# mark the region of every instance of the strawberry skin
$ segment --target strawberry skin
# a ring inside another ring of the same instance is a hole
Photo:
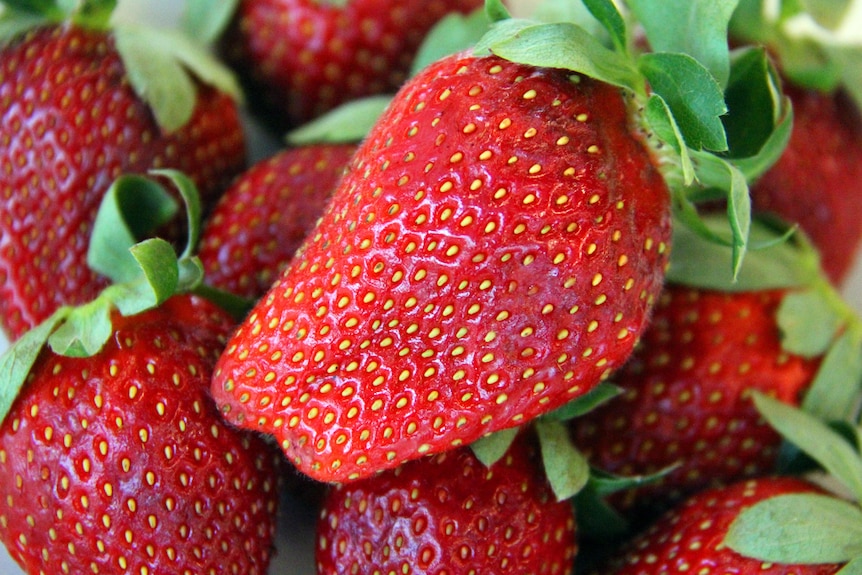
[[[751,191],[753,205],[757,210],[774,213],[786,220],[798,224],[820,251],[824,270],[836,286],[844,280],[852,267],[862,239],[862,194],[859,189],[862,178],[862,113],[844,91],[828,93],[802,88],[787,81],[783,89],[793,103],[794,123],[789,143],[778,162],[753,185]]]
[[[749,395],[755,389],[792,405],[798,405],[814,377],[821,359],[809,359],[783,351],[776,313],[786,291],[777,290],[729,293],[669,285],[664,291],[641,342],[629,362],[613,378],[624,390],[623,396],[571,422],[573,440],[596,467],[622,475],[651,474],[676,463],[680,465],[656,483],[628,492],[614,502],[620,509],[649,506],[660,509],[704,487],[771,472],[782,437],[763,421]]]
[[[573,82],[565,72],[519,65],[494,57],[475,57],[467,53],[449,56],[426,68],[402,89],[360,147],[321,221],[278,281],[239,328],[222,357],[213,380],[214,395],[229,421],[273,434],[301,471],[324,481],[354,480],[413,458],[467,444],[488,433],[524,423],[589,391],[629,357],[664,278],[670,234],[669,191],[638,131],[633,130],[623,92],[609,85],[584,79]]]
[[[0,50],[0,160],[0,237],[0,318],[5,332],[14,339],[49,316],[61,304],[77,304],[92,300],[107,283],[87,269],[86,254],[90,230],[101,198],[108,187],[121,173],[142,173],[152,168],[176,168],[188,174],[198,185],[205,203],[212,200],[243,167],[245,160],[244,139],[236,105],[228,96],[200,86],[196,115],[183,128],[170,134],[162,133],[147,105],[134,94],[109,34],[67,25],[33,30]]]
[[[446,573],[450,575],[528,573],[552,575],[571,573],[577,549],[573,508],[569,502],[557,502],[544,476],[535,445],[521,436],[500,461],[487,468],[466,447],[414,461],[374,477],[333,488],[326,499],[317,525],[316,556],[319,575],[347,573],[402,573],[406,565],[414,575]]]
[[[258,107],[266,111],[268,121],[281,129],[302,124],[342,103],[365,96],[396,91],[405,80],[418,47],[432,26],[450,12],[467,13],[482,6],[482,0],[351,0],[344,2],[331,2],[311,0],[241,0],[223,42],[224,57],[247,82],[249,95],[258,98]]]
[[[287,264],[323,211],[331,193],[336,187],[356,147],[351,144],[319,144],[285,149],[251,167],[233,182],[222,196],[205,225],[198,254],[204,266],[208,283],[249,299],[257,299],[266,292]]]
[[[740,512],[758,502],[777,495],[801,493],[822,493],[821,489],[803,480],[790,477],[768,477],[735,483],[730,486],[710,489],[694,496],[667,513],[646,531],[625,544],[624,549],[602,569],[595,573],[603,575],[655,575],[681,572],[750,575],[830,575],[838,572],[842,566],[831,564],[802,565],[772,564],[742,556],[725,546],[723,541],[729,527]]]
[[[115,317],[115,333],[102,352],[92,358],[66,358],[44,352],[0,429],[0,536],[12,556],[29,573],[143,573],[165,575],[215,573],[265,574],[270,557],[278,495],[277,465],[281,455],[261,439],[229,427],[221,419],[207,389],[212,367],[233,321],[210,302],[178,295],[156,310],[129,318]]]

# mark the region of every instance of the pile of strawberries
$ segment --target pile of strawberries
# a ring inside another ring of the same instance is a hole
[[[857,47],[836,41],[850,7],[756,0],[545,0],[520,19],[501,0],[188,0],[182,32],[111,23],[114,1],[8,0],[0,17],[0,325],[12,344],[0,361],[0,539],[26,574],[247,575],[270,573],[283,494],[316,511],[315,558],[318,574],[523,574],[646,575],[671,573],[856,574],[862,565],[862,429],[859,425],[862,321],[839,294],[862,238],[862,89]],[[284,150],[249,161],[242,117],[244,108],[285,141]],[[804,20],[821,33],[800,38],[789,25]]]

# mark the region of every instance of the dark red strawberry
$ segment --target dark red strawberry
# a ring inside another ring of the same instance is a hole
[[[819,10],[817,5],[802,3],[774,12],[767,9],[761,0],[742,0],[738,6],[729,31],[736,41],[761,44],[773,54],[781,71],[785,92],[793,103],[794,121],[788,145],[780,160],[752,186],[752,201],[755,209],[776,214],[801,226],[821,252],[824,268],[834,284],[840,284],[846,279],[862,244],[862,196],[859,192],[862,179],[862,77],[859,73],[857,45],[844,39],[846,33],[858,27],[850,10]],[[800,21],[817,22],[819,33],[815,35],[797,30]]]
[[[147,104],[133,87],[127,62],[130,53],[136,70],[148,58],[141,47],[162,37],[149,38],[136,28],[121,32],[83,27],[74,22],[50,23],[8,39],[0,51],[0,168],[4,174],[0,187],[0,233],[4,239],[0,252],[0,322],[11,339],[48,317],[62,303],[78,304],[93,298],[107,283],[87,268],[85,256],[96,210],[108,186],[123,172],[145,172],[152,168],[174,168],[184,171],[199,185],[205,202],[210,202],[245,165],[244,139],[235,101],[219,88],[205,86],[190,78],[175,84],[173,75],[158,76],[162,84],[147,87],[145,95],[161,99],[167,106]],[[169,51],[168,40],[154,49]],[[122,43],[127,59],[121,59],[118,49]],[[183,51],[190,46],[179,40]]]
[[[625,97],[618,88],[585,79],[572,83],[567,72],[533,68],[492,57],[454,56],[430,66],[403,90],[361,146],[321,222],[281,278],[240,329],[223,358],[214,383],[215,393],[230,421],[274,433],[301,470],[320,479],[353,478],[477,439],[488,432],[520,424],[583,394],[624,361],[645,324],[647,312],[661,285],[669,237],[669,194],[646,146],[631,126]]]
[[[835,564],[789,564],[768,562],[743,556],[724,545],[725,537],[731,525],[744,510],[759,502],[778,496],[823,493],[821,489],[804,480],[787,477],[772,477],[736,483],[731,486],[711,489],[697,494],[669,512],[646,531],[626,544],[616,557],[596,572],[605,575],[655,575],[679,572],[700,573],[732,573],[740,575],[827,575],[837,573],[842,566]]]
[[[406,79],[416,51],[431,27],[448,13],[467,13],[481,6],[482,0],[260,0],[241,0],[223,40],[223,55],[246,80],[248,92],[265,112],[268,124],[281,130],[304,123],[344,102],[370,95],[395,92]]]
[[[754,209],[778,215],[790,222],[798,223],[820,250],[824,269],[834,283],[841,284],[853,266],[862,238],[862,194],[859,189],[862,178],[862,113],[844,91],[825,92],[804,88],[788,81],[784,90],[794,104],[794,125],[788,145],[780,160],[751,187]]]
[[[215,573],[265,574],[271,556],[277,503],[279,454],[260,438],[234,429],[222,421],[207,389],[212,367],[234,320],[205,300],[177,295],[159,308],[126,319],[114,313],[114,333],[100,353],[88,358],[64,358],[44,349],[0,429],[0,489],[4,503],[0,516],[0,536],[11,554],[28,573],[146,573],[152,575]]]
[[[614,504],[619,510],[633,507],[661,509],[700,489],[774,471],[781,437],[763,421],[751,400],[751,392],[755,390],[772,395],[789,404],[798,406],[814,378],[821,359],[804,357],[784,350],[777,315],[785,290],[730,293],[673,285],[666,288],[654,312],[652,320],[631,360],[612,379],[624,390],[620,397],[570,423],[574,442],[597,468],[620,475],[652,474],[674,465],[679,465],[656,482],[616,497]]]
[[[319,217],[343,173],[356,147],[349,144],[322,144],[286,149],[254,165],[238,178],[222,196],[205,225],[198,254],[204,266],[208,283],[249,299],[257,299],[266,292],[284,268]]]
[[[487,468],[466,448],[410,462],[401,467],[364,480],[333,488],[327,497],[317,525],[316,558],[319,574],[354,573],[397,573],[466,575],[471,573],[496,574],[520,573],[561,574],[571,573],[577,549],[573,509],[570,502],[557,502],[544,476],[535,446],[522,436],[501,460]]]

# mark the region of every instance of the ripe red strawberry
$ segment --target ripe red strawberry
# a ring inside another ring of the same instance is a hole
[[[223,312],[204,300],[178,295],[159,308],[126,319],[115,314],[113,336],[99,354],[88,358],[67,358],[44,350],[0,429],[0,492],[5,503],[0,511],[0,537],[12,555],[28,573],[145,573],[152,575],[216,573],[265,574],[272,551],[280,455],[261,439],[224,424],[207,390],[211,369],[234,321]]]
[[[668,189],[640,134],[633,128],[625,95],[618,88],[585,78],[573,83],[570,72],[520,65],[498,58],[457,54],[428,67],[405,86],[360,147],[322,219],[285,272],[236,333],[221,361],[214,380],[214,393],[229,421],[271,433],[302,471],[324,481],[354,479],[426,454],[444,451],[497,430],[522,424],[589,391],[629,356],[663,280],[670,230]]]
[[[751,392],[757,390],[797,406],[816,375],[821,358],[807,358],[784,350],[777,312],[786,292],[779,290],[732,293],[668,285],[656,306],[651,322],[630,361],[612,379],[624,390],[621,396],[591,412],[570,422],[573,440],[595,467],[620,475],[652,474],[673,465],[679,465],[658,481],[618,496],[613,502],[618,509],[645,508],[661,509],[703,488],[773,471],[782,438],[763,421],[751,400]]]
[[[806,88],[788,81],[784,90],[794,104],[794,123],[789,143],[779,161],[751,187],[752,201],[755,209],[776,214],[790,222],[798,223],[820,251],[824,269],[835,284],[841,284],[851,270],[862,241],[862,194],[859,189],[862,178],[862,112],[843,90],[827,92]]]
[[[345,102],[365,96],[396,91],[405,80],[416,52],[429,29],[449,12],[467,13],[481,6],[482,0],[343,0],[336,1],[285,0],[242,0],[223,39],[222,51],[227,61],[245,78],[249,93],[267,116],[267,123],[281,130],[304,123]]]
[[[444,572],[452,575],[525,573],[560,574],[571,573],[577,549],[573,508],[569,502],[557,502],[544,477],[535,446],[521,436],[500,461],[486,469],[467,447],[410,462],[401,467],[364,480],[334,487],[327,497],[317,525],[316,558],[319,574],[411,572],[418,575]]]
[[[773,563],[742,556],[725,545],[724,540],[730,526],[742,511],[758,502],[780,495],[822,493],[821,489],[801,479],[786,477],[770,477],[736,483],[731,486],[711,489],[695,495],[669,512],[646,531],[627,543],[617,556],[596,573],[604,575],[656,575],[683,571],[693,573],[732,573],[740,575],[827,575],[837,573],[842,565],[830,564],[791,564]]]
[[[266,292],[287,264],[309,231],[316,222],[337,185],[356,147],[350,144],[320,144],[286,149],[254,165],[233,182],[220,199],[205,225],[198,254],[204,266],[208,283],[249,299],[257,299]]]
[[[133,89],[126,62],[118,55],[119,32],[88,28],[69,22],[45,25],[9,39],[0,49],[0,168],[4,175],[0,184],[0,234],[4,238],[0,253],[0,325],[13,340],[48,316],[62,303],[78,304],[92,299],[107,282],[88,269],[85,256],[95,213],[106,188],[123,172],[144,172],[153,168],[174,168],[184,171],[198,184],[205,202],[210,202],[245,165],[244,139],[235,101],[220,89],[192,81],[197,90],[192,116],[178,126],[172,114],[183,97],[182,85],[173,86],[171,74],[160,79],[169,83],[167,123],[162,126],[156,119],[161,106],[150,107]],[[140,60],[147,57],[138,49],[131,50]],[[158,95],[160,90],[152,89],[147,95]],[[167,46],[159,44],[156,49],[167,50]]]

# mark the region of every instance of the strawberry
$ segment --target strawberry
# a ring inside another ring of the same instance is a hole
[[[633,517],[635,510],[656,512],[703,488],[775,472],[782,437],[766,424],[751,401],[753,392],[765,393],[789,405],[802,406],[828,420],[852,419],[851,405],[862,381],[862,321],[830,285],[813,246],[802,236],[775,245],[783,232],[756,221],[751,236],[774,247],[751,254],[734,282],[729,276],[702,270],[716,265],[704,243],[681,231],[673,239],[680,248],[674,252],[666,285],[650,323],[629,362],[610,379],[623,390],[619,397],[569,423],[572,439],[595,467],[617,475],[651,475],[672,467],[659,480],[611,499],[615,508]]]
[[[817,12],[815,5],[803,4],[773,12],[767,9],[761,0],[742,0],[730,27],[736,41],[762,44],[774,55],[781,70],[785,93],[793,103],[794,123],[786,149],[780,160],[751,187],[753,207],[759,211],[776,214],[788,221],[799,224],[821,252],[824,267],[832,282],[839,286],[846,278],[862,245],[862,196],[859,192],[859,183],[862,179],[862,78],[859,74],[857,46],[841,41],[842,27],[848,31],[859,25],[852,17],[837,11]],[[804,19],[818,20],[820,34],[798,33],[793,29]]]
[[[356,147],[350,144],[334,145],[321,144],[283,150],[251,167],[234,181],[221,197],[205,225],[198,254],[203,264],[208,282],[240,296],[256,299],[265,293],[289,261],[322,212]]]
[[[784,88],[794,105],[794,125],[787,148],[779,161],[752,186],[752,203],[758,211],[777,214],[789,222],[798,223],[820,250],[825,270],[836,285],[841,285],[851,269],[862,241],[862,194],[858,183],[862,180],[862,112],[844,91],[824,92],[787,83]],[[813,154],[811,142],[818,142]]]
[[[720,573],[778,575],[824,575],[838,573],[840,564],[816,564],[812,565],[771,563],[741,555],[724,544],[725,536],[733,522],[743,511],[757,503],[778,496],[792,494],[820,494],[823,490],[808,482],[794,477],[769,477],[744,481],[727,486],[709,489],[691,497],[668,512],[647,530],[625,544],[617,556],[596,572],[605,575],[641,575],[664,574],[683,570],[694,573]]]
[[[431,63],[404,85],[362,142],[322,218],[285,271],[240,326],[218,363],[212,390],[228,421],[273,434],[299,470],[321,481],[351,481],[419,457],[470,443],[489,433],[521,425],[590,391],[628,359],[663,283],[670,239],[671,191],[663,175],[686,161],[670,158],[685,141],[660,146],[643,129],[641,98],[647,98],[645,76],[596,78],[572,70],[520,63],[487,53],[482,45]],[[558,42],[558,29],[506,20],[488,36],[492,50],[519,53],[520,41],[535,47],[545,33]],[[617,53],[591,44],[591,49],[620,65]],[[715,156],[709,156],[732,174],[738,169]],[[699,154],[706,159],[706,149],[721,142],[702,141]],[[574,30],[567,46],[576,45],[581,36]],[[736,260],[746,250],[736,243]],[[679,126],[660,133],[679,134]],[[732,197],[744,204],[744,193]]]
[[[208,391],[208,381],[216,358],[234,321],[211,303],[191,296],[174,296],[161,307],[130,317],[113,316],[113,333],[103,349],[92,357],[62,357],[45,349],[37,359],[28,380],[0,428],[0,492],[5,503],[0,513],[0,537],[16,561],[29,573],[128,573],[169,574],[230,573],[265,574],[271,554],[278,494],[278,453],[260,438],[227,426],[221,419]]]
[[[85,258],[91,226],[101,198],[112,181],[123,172],[144,172],[153,168],[176,168],[184,171],[199,185],[205,202],[211,202],[245,164],[244,138],[234,97],[237,93],[225,71],[189,41],[177,36],[127,26],[111,29],[91,19],[109,10],[110,3],[89,1],[62,21],[39,17],[37,2],[16,2],[3,14],[13,30],[16,19],[39,24],[0,42],[0,167],[4,175],[0,188],[0,234],[4,239],[0,254],[0,324],[12,340],[47,317],[61,305],[83,303],[93,298],[108,282],[87,269]],[[210,86],[190,77],[176,62],[177,58],[196,63],[195,73],[216,83]],[[165,71],[152,63],[166,61],[178,68]]]
[[[258,109],[267,119],[267,124],[282,130],[305,123],[342,103],[365,96],[394,92],[405,80],[420,43],[432,27],[448,13],[467,13],[481,6],[482,0],[329,0],[325,1],[297,0],[241,0],[221,41],[221,51],[225,58],[244,79]]]
[[[793,446],[812,458],[828,475],[820,475],[818,484],[793,476],[769,476],[705,490],[691,497],[668,512],[644,532],[634,537],[598,573],[613,575],[647,575],[675,571],[735,573],[742,575],[758,573],[808,575],[852,572],[862,559],[859,535],[862,530],[862,458],[860,454],[858,429],[847,429],[847,435],[838,432],[814,416],[755,391],[754,402],[767,421]],[[837,491],[825,491],[826,485]]]
[[[783,350],[776,313],[786,291],[772,290],[732,293],[671,285],[666,288],[654,311],[653,318],[631,360],[612,378],[624,391],[619,398],[569,423],[574,441],[595,467],[620,475],[647,475],[678,465],[656,482],[627,493],[614,504],[620,510],[633,506],[663,508],[702,488],[773,471],[781,437],[763,422],[749,396],[755,389],[797,406],[816,375],[821,358],[806,358]]]
[[[316,560],[319,574],[408,572],[418,574],[447,572],[452,575],[517,573],[570,574],[577,549],[573,509],[570,503],[556,501],[543,475],[535,446],[522,434],[502,459],[488,469],[466,448],[416,460],[368,479],[334,487],[326,497],[316,530]]]

